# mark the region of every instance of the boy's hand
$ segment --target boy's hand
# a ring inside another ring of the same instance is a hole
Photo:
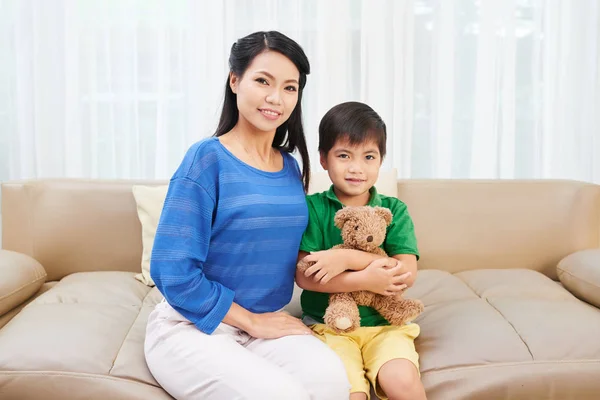
[[[378,294],[389,296],[394,295],[406,289],[407,285],[403,282],[410,277],[413,273],[404,271],[402,263],[393,258],[382,258],[374,261],[362,271],[356,272],[362,275],[362,279],[364,283],[364,289]]]
[[[314,274],[313,278],[315,282],[320,282],[321,284],[325,284],[338,275],[346,270],[346,262],[343,257],[344,252],[337,249],[331,249],[329,250],[314,252],[303,258],[303,261],[308,262],[312,262],[316,263],[305,270],[304,275],[308,277]]]

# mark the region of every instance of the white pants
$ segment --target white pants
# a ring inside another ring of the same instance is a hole
[[[257,339],[234,327],[221,323],[212,335],[204,334],[188,320],[163,301],[151,312],[148,322],[145,343],[145,355],[148,366],[155,379],[175,399],[228,400],[345,400],[349,398],[350,387],[343,364],[336,354],[317,338],[309,335],[293,335],[271,340]]]

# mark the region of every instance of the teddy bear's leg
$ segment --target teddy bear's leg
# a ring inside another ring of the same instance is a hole
[[[329,295],[329,305],[326,310],[324,318],[325,323],[332,329],[338,333],[350,332],[359,327],[360,323],[360,318],[357,304],[353,299],[349,293],[338,293]]]
[[[423,312],[424,308],[423,304],[420,300],[407,299],[391,296],[389,297],[377,295],[377,299],[374,303],[374,307],[391,325],[402,325],[415,319]]]

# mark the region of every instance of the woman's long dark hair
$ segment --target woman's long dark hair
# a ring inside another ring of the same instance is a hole
[[[303,89],[306,83],[306,77],[310,72],[309,62],[303,50],[295,41],[276,31],[256,32],[238,40],[232,46],[229,59],[229,68],[240,80],[246,70],[255,57],[265,51],[269,50],[278,52],[285,56],[293,62],[299,71],[299,85],[297,105],[287,121],[277,128],[272,146],[279,150],[291,153],[298,149],[302,160],[302,177],[304,189],[308,191],[310,176],[310,162],[303,128],[301,104]],[[224,102],[218,126],[214,136],[218,137],[230,131],[237,124],[239,116],[237,105],[236,96],[231,89],[229,75],[228,75],[225,86]]]

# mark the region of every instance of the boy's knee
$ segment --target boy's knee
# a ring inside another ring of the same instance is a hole
[[[379,371],[377,378],[377,382],[389,398],[404,398],[404,395],[422,391],[422,386],[417,368],[409,360],[397,359],[384,364]]]

